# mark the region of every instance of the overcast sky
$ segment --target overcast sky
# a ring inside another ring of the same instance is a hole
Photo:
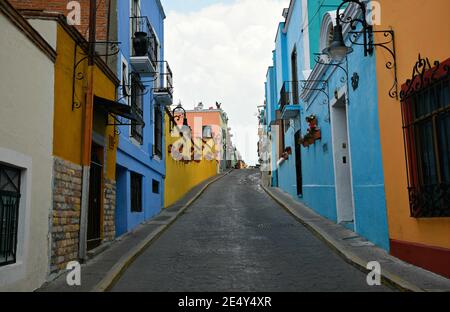
[[[267,68],[271,63],[277,26],[282,19],[282,9],[288,6],[290,0],[162,0],[167,16],[165,23],[165,53],[174,73],[175,94],[173,99],[176,105],[180,99],[186,109],[193,109],[198,102],[202,101],[206,107],[214,106],[216,101],[221,102],[224,110],[228,113],[233,135],[233,141],[243,156],[247,163],[254,164],[257,160],[257,105],[264,105],[264,84]]]

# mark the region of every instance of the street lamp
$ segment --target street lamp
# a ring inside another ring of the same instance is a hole
[[[353,45],[359,45],[364,47],[364,57],[373,55],[375,47],[379,47],[382,48],[390,54],[392,59],[386,61],[386,68],[393,71],[394,79],[393,85],[389,91],[389,95],[391,98],[398,99],[398,87],[397,68],[395,42],[394,32],[392,29],[384,30],[378,30],[374,31],[373,26],[367,22],[367,14],[366,4],[358,0],[344,0],[337,9],[336,16],[336,25],[333,29],[333,39],[329,47],[323,50],[323,53],[328,55],[333,60],[339,63],[343,61],[347,55],[353,52],[353,48],[346,46],[344,39],[342,24],[350,24],[352,30],[349,34],[354,35],[349,37],[350,41]],[[344,5],[353,3],[357,4],[362,13],[362,18],[353,18],[350,16],[344,17],[341,11]],[[374,33],[381,33],[384,37],[384,42],[374,42]],[[363,43],[358,43],[356,39],[359,34],[363,34]],[[358,22],[362,27],[362,31],[356,31]]]
[[[362,25],[362,30],[364,42],[363,44],[364,48],[364,56],[372,55],[374,48],[372,39],[373,33],[373,27],[367,23],[366,16],[366,6],[358,0],[344,0],[337,9],[336,18],[336,25],[333,29],[333,39],[331,45],[322,51],[335,61],[340,62],[349,54],[353,52],[353,48],[346,46],[344,40],[342,30],[343,32],[342,23],[350,23],[352,30],[356,30],[356,24],[359,23]],[[343,6],[349,3],[353,3],[358,4],[362,12],[363,17],[360,19],[352,19],[348,17],[344,20],[340,12]]]
[[[342,25],[338,24],[338,25],[334,26],[333,33],[333,40],[329,47],[325,48],[323,51],[323,53],[328,55],[330,58],[339,63],[340,63],[344,60],[347,55],[353,52],[353,48],[349,47],[346,46],[343,38],[342,29]]]
[[[182,117],[180,116],[183,116],[183,126],[189,126],[188,123],[186,110],[183,108],[181,102],[173,109],[172,114],[172,115],[176,121],[179,121]],[[178,113],[181,112],[181,114]]]

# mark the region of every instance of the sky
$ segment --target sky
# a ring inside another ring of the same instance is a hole
[[[258,158],[257,153],[258,132],[257,105],[264,105],[264,85],[267,69],[272,64],[272,54],[278,24],[282,19],[282,10],[290,4],[288,0],[161,0],[167,16],[165,23],[165,57],[174,72],[174,105],[181,101],[185,109],[193,109],[201,100],[205,107],[215,106],[216,101],[222,103],[222,108],[227,112],[233,135],[232,140],[248,164],[256,164]]]

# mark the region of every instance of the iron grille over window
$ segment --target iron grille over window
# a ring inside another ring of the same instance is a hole
[[[131,212],[135,212],[139,213],[143,211],[142,208],[143,207],[142,202],[142,176],[139,174],[132,172],[131,175]]]
[[[408,183],[411,212],[412,216],[417,218],[438,217],[450,217],[450,78],[450,59],[442,64],[435,62],[432,68],[428,59],[423,59],[419,57],[419,61],[415,65],[413,78],[404,85],[401,92],[404,134],[408,167]]]
[[[132,111],[143,121],[143,96],[144,88],[141,83],[138,75],[133,74],[131,78],[131,103]],[[141,144],[143,144],[143,131],[144,125],[136,123],[137,122],[132,122],[131,127],[131,137],[132,137]]]
[[[17,246],[18,224],[19,211],[20,191],[20,177],[21,171],[17,169],[5,166],[0,164],[0,266],[3,266],[15,263],[17,259]]]
[[[163,142],[163,130],[162,132],[163,126],[163,122],[162,113],[161,109],[157,106],[155,106],[155,153],[158,157],[162,158]]]

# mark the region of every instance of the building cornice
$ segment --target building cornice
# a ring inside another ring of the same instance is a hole
[[[8,19],[14,25],[39,49],[54,63],[57,55],[55,50],[51,46],[32,26],[8,1],[0,1],[0,10]]]

